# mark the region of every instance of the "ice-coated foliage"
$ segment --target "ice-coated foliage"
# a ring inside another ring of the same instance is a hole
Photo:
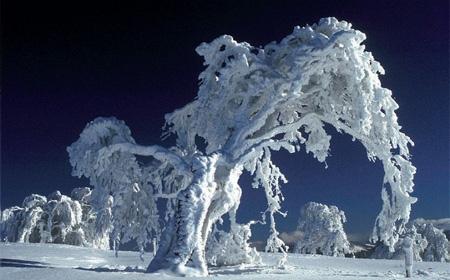
[[[297,230],[302,233],[294,248],[294,252],[310,254],[320,254],[332,256],[343,256],[351,252],[350,245],[343,227],[343,225],[346,221],[345,213],[334,206],[329,206],[314,202],[309,202],[301,209],[300,214],[299,222]]]
[[[0,235],[2,241],[7,241],[14,242],[18,241],[19,230],[18,228],[21,223],[20,221],[24,212],[22,207],[14,206],[13,207],[2,210],[1,216],[0,227]]]
[[[47,197],[35,194],[30,195],[24,199],[22,208],[15,206],[2,211],[2,219],[0,225],[1,238],[10,242],[55,243],[59,243],[82,246],[96,247],[100,247],[94,239],[98,238],[92,231],[90,224],[92,221],[88,198],[90,194],[89,188],[79,189],[83,190],[84,194],[77,193],[77,199],[73,199],[62,194],[58,191],[54,192]],[[72,193],[77,192],[76,188]]]
[[[418,232],[427,240],[428,244],[424,251],[423,258],[424,261],[440,261],[438,262],[450,261],[450,254],[449,250],[450,246],[448,241],[443,231],[436,228],[431,224],[424,224],[418,226]]]
[[[371,258],[380,259],[396,259],[401,260],[405,258],[405,253],[403,248],[404,242],[404,237],[400,237],[394,247],[394,251],[390,250],[389,247],[382,243],[378,243],[374,251],[371,256]],[[417,231],[416,227],[413,225],[407,228],[407,236],[411,238],[412,242],[413,260],[418,261],[422,261],[423,253],[428,244],[427,240],[419,233]]]
[[[432,224],[435,228],[442,230],[446,236],[449,241],[450,239],[450,218],[433,219],[429,219],[417,218],[419,219],[415,219],[414,222],[415,223],[419,225],[423,224],[428,223]],[[450,247],[449,250],[450,252]]]
[[[382,241],[392,248],[404,230],[414,198],[409,195],[413,190],[415,167],[411,164],[408,146],[414,143],[400,129],[395,111],[398,107],[389,90],[382,87],[378,77],[384,70],[362,43],[366,39],[363,33],[352,28],[350,23],[332,18],[326,18],[311,26],[295,27],[293,32],[278,42],[272,42],[258,49],[245,42],[238,42],[228,35],[221,36],[209,43],[202,43],[195,51],[204,58],[205,70],[199,75],[200,85],[197,96],[192,102],[166,116],[164,138],[175,134],[176,146],[169,149],[156,145],[144,146],[136,144],[124,122],[111,118],[97,118],[86,126],[79,139],[68,148],[74,175],[88,177],[94,187],[93,198],[96,206],[111,210],[111,220],[120,216],[119,225],[105,223],[105,228],[113,229],[132,219],[123,208],[130,202],[140,204],[133,195],[135,187],[146,192],[147,208],[151,210],[157,198],[167,199],[164,229],[157,252],[147,271],[169,270],[173,273],[185,275],[204,275],[208,274],[205,247],[213,226],[225,214],[229,213],[231,228],[237,228],[236,215],[242,194],[238,181],[243,171],[249,172],[254,178],[254,188],[263,187],[267,200],[267,208],[260,222],[265,223],[268,216],[271,230],[265,250],[287,252],[287,247],[279,237],[276,229],[275,214],[285,215],[281,210],[282,195],[281,184],[287,180],[271,159],[272,152],[284,149],[292,153],[299,151],[302,146],[320,162],[325,162],[329,153],[331,137],[326,129],[330,127],[351,136],[365,147],[369,160],[382,160],[385,173],[382,195],[383,206],[374,226],[373,239]],[[150,163],[144,164],[137,161],[136,156],[150,156]],[[157,232],[156,220],[149,223],[149,228]],[[110,194],[114,197],[110,207],[107,202]],[[207,145],[203,148],[197,145],[199,139]],[[122,234],[128,234],[123,230],[118,230]]]
[[[140,166],[134,154],[126,149],[122,149],[120,145],[136,145],[129,129],[124,122],[113,118],[97,118],[86,126],[77,141],[67,148],[74,176],[89,178],[91,184],[94,188],[91,197],[91,204],[96,215],[95,230],[103,247],[109,248],[109,241],[111,236],[115,244],[114,249],[118,249],[117,241],[124,243],[134,239],[142,252],[146,244],[150,244],[153,236],[158,236],[160,229],[156,204],[152,195],[154,190],[149,186],[145,175],[149,176],[149,168]],[[115,145],[118,149],[112,150],[107,148]]]
[[[236,225],[228,232],[220,230],[215,227],[208,238],[206,248],[206,258],[209,265],[218,266],[224,266],[244,264],[256,264],[261,263],[261,258],[255,248],[251,248],[249,245],[249,240],[251,236],[250,224],[245,225]]]
[[[442,230],[435,227],[430,223],[424,222],[424,219],[418,219],[407,224],[407,230],[405,236],[409,236],[413,241],[414,260],[419,261],[434,261],[441,262],[450,261],[450,244]],[[376,247],[374,253],[372,254],[372,258],[399,259],[403,259],[404,257],[403,247],[404,237],[401,237],[395,245],[394,252],[390,252],[388,247],[386,245],[380,244]]]

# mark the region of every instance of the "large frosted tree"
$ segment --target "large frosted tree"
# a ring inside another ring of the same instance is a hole
[[[375,223],[373,237],[393,246],[409,218],[410,208],[415,199],[409,195],[413,190],[414,168],[410,161],[408,146],[414,144],[400,129],[395,111],[398,107],[389,90],[382,87],[378,75],[384,73],[383,69],[362,44],[366,37],[362,32],[352,29],[351,24],[331,18],[326,18],[311,26],[295,27],[293,32],[278,42],[272,42],[261,48],[237,42],[229,35],[222,36],[209,43],[203,43],[196,50],[204,59],[205,70],[200,74],[200,88],[194,101],[166,116],[165,136],[176,135],[176,146],[169,149],[157,145],[147,146],[136,144],[127,128],[117,134],[113,129],[90,144],[74,150],[81,139],[68,148],[76,175],[89,177],[96,182],[111,168],[121,164],[118,158],[128,159],[136,155],[149,157],[154,161],[140,167],[141,179],[130,177],[133,172],[127,171],[129,180],[119,183],[130,190],[135,182],[153,189],[152,198],[167,198],[168,211],[158,250],[148,268],[149,272],[165,270],[184,275],[204,275],[208,274],[205,253],[206,241],[215,223],[227,213],[231,224],[230,235],[237,234],[236,212],[241,200],[241,189],[237,181],[245,170],[253,176],[255,188],[261,187],[266,194],[267,206],[263,221],[269,220],[270,232],[266,249],[270,251],[286,251],[286,246],[278,237],[274,215],[281,212],[282,195],[280,185],[287,180],[271,159],[272,152],[285,149],[291,153],[299,151],[302,146],[320,162],[325,162],[329,151],[331,137],[325,129],[334,129],[350,135],[365,147],[369,160],[382,162],[385,173],[382,195],[383,207]],[[116,119],[97,119],[98,131],[109,131],[101,125]],[[196,145],[201,140],[206,145]],[[130,168],[125,165],[118,169]]]

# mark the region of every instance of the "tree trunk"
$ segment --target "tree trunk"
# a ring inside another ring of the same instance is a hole
[[[148,267],[146,272],[165,271],[186,276],[204,276],[208,274],[205,252],[206,242],[213,224],[223,215],[230,211],[237,209],[241,194],[241,190],[237,184],[242,168],[232,167],[225,162],[218,153],[211,156],[196,158],[193,163],[193,179],[190,185],[178,195],[178,205],[174,216],[167,226],[162,234],[158,251]]]

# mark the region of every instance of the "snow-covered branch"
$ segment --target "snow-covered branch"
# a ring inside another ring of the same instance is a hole
[[[179,171],[186,174],[190,174],[190,166],[184,161],[182,157],[171,151],[165,148],[158,145],[144,146],[132,143],[118,143],[102,148],[99,152],[99,158],[106,158],[110,157],[113,153],[118,152],[126,152],[137,155],[144,156],[151,156],[160,161],[166,161],[173,165],[174,168]]]

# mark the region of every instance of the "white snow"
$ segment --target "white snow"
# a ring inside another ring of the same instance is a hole
[[[151,257],[150,252],[144,255],[144,263],[139,259],[139,252],[120,252],[119,257],[114,258],[114,251],[107,251],[98,249],[56,244],[0,243],[0,257],[2,262],[0,268],[0,279],[17,280],[27,279],[25,280],[44,279],[48,280],[107,279],[122,279],[126,280],[143,279],[150,280],[155,279],[174,280],[180,277],[164,275],[143,273]],[[279,254],[261,253],[264,264],[256,266],[234,266],[218,268],[210,268],[210,276],[200,279],[237,279],[241,280],[250,279],[297,279],[310,280],[343,279],[347,280],[374,279],[404,279],[403,261],[397,260],[382,260],[342,258],[314,255],[289,254],[286,270],[274,268],[279,258]],[[449,263],[425,262],[415,262],[412,279],[450,279],[450,267]]]

